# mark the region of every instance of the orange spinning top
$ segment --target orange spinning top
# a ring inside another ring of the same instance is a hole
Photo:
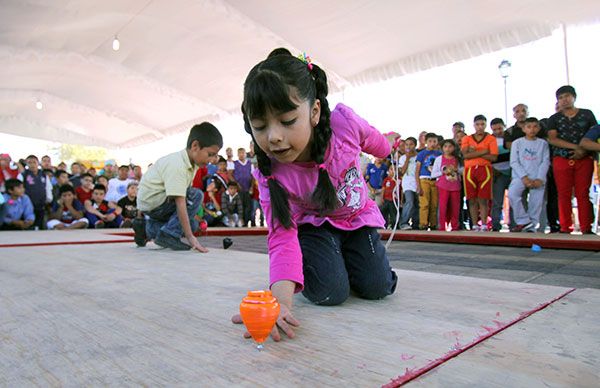
[[[244,297],[240,305],[240,313],[242,320],[251,336],[259,346],[259,349],[262,349],[262,344],[268,337],[279,315],[280,310],[280,306],[277,300],[272,294],[270,290],[249,291],[246,297]]]

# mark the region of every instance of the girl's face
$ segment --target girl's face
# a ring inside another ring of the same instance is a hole
[[[446,155],[451,155],[454,153],[455,147],[450,143],[445,143],[443,146],[443,153]]]
[[[268,155],[274,157],[279,163],[304,162],[311,161],[310,154],[310,146],[312,137],[313,129],[318,123],[320,115],[320,100],[315,100],[311,107],[308,100],[299,100],[294,93],[290,98],[298,107],[288,112],[273,112],[267,111],[266,117],[250,119],[250,123],[254,137],[259,146]]]

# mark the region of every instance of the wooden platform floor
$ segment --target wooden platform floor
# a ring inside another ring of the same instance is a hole
[[[296,314],[302,325],[297,338],[276,344],[269,340],[264,351],[259,353],[249,341],[242,338],[243,328],[229,322],[246,290],[266,287],[267,263],[266,254],[213,248],[206,254],[133,247],[130,243],[0,248],[0,386],[14,387],[37,386],[318,386],[397,386],[425,366],[450,355],[456,356],[407,384],[407,386],[445,386],[595,387],[600,377],[600,336],[596,333],[600,312],[600,290],[577,289],[539,311],[531,312],[571,291],[567,288],[398,269],[399,287],[394,296],[375,302],[352,298],[340,307],[311,306],[300,294],[295,298]],[[105,233],[98,231],[70,232],[69,239],[91,240]],[[0,233],[0,244],[31,238]],[[62,239],[67,232],[37,232],[48,240]],[[503,328],[527,313],[532,314],[514,325]],[[478,341],[482,342],[463,352],[468,346]]]

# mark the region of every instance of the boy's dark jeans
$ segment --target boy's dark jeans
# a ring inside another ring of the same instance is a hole
[[[299,240],[303,256],[304,288],[303,295],[315,304],[324,305],[337,305],[343,303],[348,297],[351,290],[363,299],[380,299],[394,292],[397,284],[397,275],[390,268],[385,249],[380,240],[379,234],[375,228],[369,227],[363,227],[354,231],[345,231],[337,229],[327,223],[319,227],[308,224],[301,225],[298,230]]]
[[[178,239],[183,236],[183,231],[177,213],[175,202],[172,198],[168,198],[163,204],[153,210],[144,212],[149,218],[146,224],[146,231],[148,239],[155,239],[159,230]],[[186,206],[192,232],[198,229],[198,222],[194,218],[198,211],[203,199],[203,194],[201,190],[189,187],[186,193]]]

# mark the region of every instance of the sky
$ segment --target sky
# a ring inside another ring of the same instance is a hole
[[[450,137],[453,122],[460,121],[465,123],[467,133],[471,133],[473,116],[483,114],[490,120],[495,117],[504,118],[504,84],[498,69],[500,62],[505,59],[513,63],[507,80],[508,124],[513,122],[511,108],[518,103],[526,103],[529,107],[530,115],[540,118],[547,117],[553,113],[556,89],[567,82],[562,30],[556,30],[552,36],[528,44],[499,51],[425,71],[366,86],[348,88],[342,93],[330,95],[328,99],[331,107],[342,101],[383,133],[393,130],[399,132],[403,138],[416,135],[424,130]],[[576,106],[590,109],[600,118],[600,52],[597,48],[600,41],[600,24],[568,27],[568,43],[570,84],[576,88],[578,96]],[[109,150],[108,154],[120,164],[132,162],[144,167],[161,156],[185,147],[187,133],[182,133],[152,144],[120,150]],[[49,154],[57,165],[56,157],[49,150],[57,144],[45,141],[2,134],[0,152],[8,152],[13,156],[23,157],[32,153],[39,155]],[[243,123],[240,116],[215,123],[224,135],[225,147],[248,147],[250,137],[243,131]]]

